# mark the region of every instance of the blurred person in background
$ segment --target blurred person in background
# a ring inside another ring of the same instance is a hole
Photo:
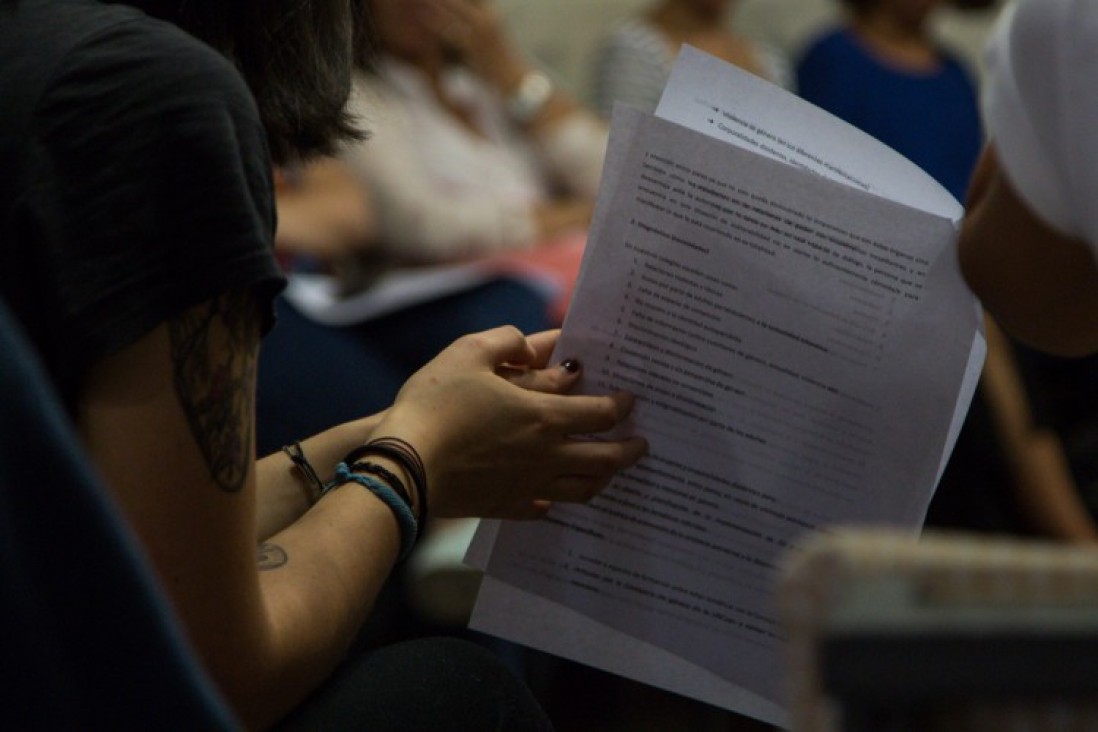
[[[786,88],[792,85],[792,73],[787,59],[776,49],[735,32],[730,21],[736,6],[736,0],[658,0],[638,16],[627,18],[612,29],[601,42],[596,52],[595,77],[596,108],[608,118],[616,101],[651,111],[655,109],[682,45],[688,44]]]
[[[508,36],[495,5],[479,0],[368,0],[373,13],[378,54],[361,59],[350,109],[371,127],[370,141],[345,147],[341,157],[370,190],[377,204],[379,249],[387,258],[405,263],[453,262],[507,251],[528,250],[559,237],[587,230],[600,179],[608,132],[605,125],[527,60]]]
[[[1098,120],[1098,95],[1091,81],[1098,68],[1098,6],[1084,0],[1020,0],[1007,9],[987,49],[988,79],[983,108],[989,138],[972,182],[958,248],[962,273],[1005,332],[1022,344],[1017,347],[1034,411],[1024,426],[1061,488],[1054,500],[1039,497],[1032,505],[1035,512],[1063,513],[1064,520],[1050,520],[1067,539],[1092,544],[1098,535],[1092,515],[1096,402],[1094,356],[1098,349],[1098,211],[1091,200],[1098,187],[1098,149],[1092,132]]]
[[[1098,543],[1098,363],[1098,355],[1070,358],[1042,352],[1009,337],[990,317],[986,319],[988,347],[982,382],[991,418],[1012,475],[1001,489],[1013,488],[1013,501],[1023,533],[1072,544],[1091,545]],[[990,500],[984,510],[996,504]]]
[[[983,139],[976,84],[960,57],[941,45],[932,35],[930,25],[933,15],[946,4],[946,0],[841,0],[847,20],[812,39],[796,59],[796,90],[799,95],[875,137],[923,168],[958,200],[963,200]]]

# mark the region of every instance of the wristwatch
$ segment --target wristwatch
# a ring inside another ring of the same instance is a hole
[[[553,94],[553,84],[547,75],[539,71],[533,70],[526,73],[522,78],[517,88],[507,100],[507,110],[512,119],[523,124],[530,122],[540,113]]]

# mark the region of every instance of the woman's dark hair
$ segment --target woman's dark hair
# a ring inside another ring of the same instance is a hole
[[[125,0],[125,3],[178,26],[224,54],[237,66],[255,96],[274,160],[279,163],[333,152],[338,141],[362,137],[345,108],[350,89],[353,54],[362,46],[366,15],[365,0]]]

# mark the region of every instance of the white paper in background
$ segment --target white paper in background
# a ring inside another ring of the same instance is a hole
[[[489,572],[472,621],[473,627],[778,724],[783,721],[783,645],[768,602],[774,564],[796,537],[811,527],[859,519],[918,527],[933,489],[955,416],[968,408],[962,385],[977,336],[976,306],[960,281],[950,248],[956,227],[950,217],[932,216],[815,176],[808,180],[791,168],[637,112],[617,114],[595,227],[559,350],[583,358],[588,391],[627,388],[640,395],[634,425],[650,442],[652,454],[588,506],[555,508],[547,520],[533,524],[485,523],[469,558]],[[743,120],[749,106],[795,120],[783,91],[735,97],[736,78],[753,85],[755,79],[726,66],[725,87]],[[814,119],[801,150],[823,160],[810,143],[827,137]],[[864,158],[874,151],[854,146]]]
[[[385,275],[368,289],[351,295],[344,295],[337,277],[320,274],[295,273],[290,276],[283,296],[304,314],[319,323],[330,326],[345,326],[376,319],[400,310],[471,289],[492,279],[493,274],[475,265],[456,265],[410,270],[395,270]]]
[[[304,314],[319,323],[331,326],[346,326],[385,316],[397,311],[473,289],[501,277],[517,279],[538,291],[556,308],[563,310],[571,290],[588,234],[578,229],[541,242],[533,248],[488,255],[468,262],[392,269],[383,273],[363,291],[347,295],[342,293],[339,278],[323,274],[292,273],[284,296]]]

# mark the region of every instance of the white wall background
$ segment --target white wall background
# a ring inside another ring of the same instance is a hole
[[[582,99],[589,100],[594,47],[611,24],[628,15],[639,12],[653,0],[497,0],[508,25],[519,43],[528,53]],[[740,0],[731,22],[744,34],[765,41],[792,55],[812,34],[839,17],[839,7],[836,0]],[[977,74],[981,73],[981,49],[998,11],[997,6],[989,10],[962,12],[942,9],[934,29],[942,41],[963,55]]]

